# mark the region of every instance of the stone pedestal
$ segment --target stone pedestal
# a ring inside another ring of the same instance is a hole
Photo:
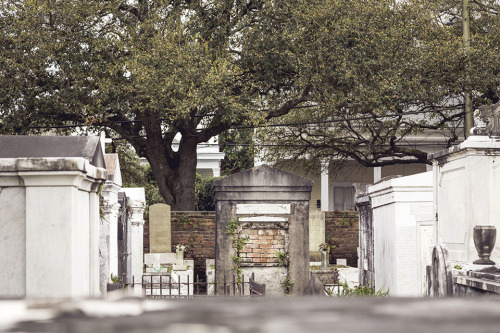
[[[491,138],[484,136],[470,136],[467,140],[457,146],[441,152],[429,155],[429,159],[433,160],[434,166],[435,189],[437,212],[437,217],[435,233],[435,242],[445,245],[448,250],[451,261],[463,263],[472,262],[478,258],[473,239],[473,229],[475,225],[491,225],[500,228],[500,141],[498,137]],[[500,262],[500,248],[498,243],[492,251],[491,259],[496,262]]]
[[[143,286],[146,290],[146,295],[161,295],[184,296],[193,295],[194,287],[194,260],[186,260],[178,258],[175,253],[149,253],[145,255],[145,261],[146,271],[142,278],[144,284]]]
[[[173,269],[176,270],[186,270],[187,268],[184,262],[184,252],[182,251],[177,251],[175,254],[176,258],[174,266],[173,264]]]

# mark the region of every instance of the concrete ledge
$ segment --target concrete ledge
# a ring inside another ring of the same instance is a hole
[[[477,149],[485,151],[485,150],[492,151],[500,151],[500,137],[493,137],[491,138],[487,136],[472,135],[466,140],[460,144],[438,152],[428,154],[428,159],[430,160],[443,158],[444,157],[458,152],[464,150],[475,150]],[[482,155],[486,155],[483,152]]]
[[[29,173],[33,175],[45,172],[51,172],[52,175],[56,172],[67,171],[77,171],[85,173],[89,177],[94,179],[105,180],[106,178],[106,170],[103,168],[99,168],[91,165],[89,161],[81,157],[76,157],[72,158],[0,158],[0,175],[5,176],[20,175],[22,173],[27,175]]]
[[[0,331],[19,332],[121,332],[125,333],[142,332],[182,332],[199,333],[258,332],[262,333],[335,332],[363,333],[370,332],[430,332],[434,333],[497,332],[500,325],[500,300],[492,298],[409,299],[393,298],[369,298],[291,297],[239,299],[217,298],[167,301],[159,300],[145,300],[130,297],[119,300],[62,300],[50,303],[42,300],[29,302],[21,301],[0,301],[3,316],[0,325]]]
[[[490,293],[496,294],[500,294],[500,283],[483,279],[467,276],[454,276],[453,279],[454,284],[456,284],[476,289]]]

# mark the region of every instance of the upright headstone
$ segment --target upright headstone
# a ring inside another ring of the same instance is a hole
[[[156,204],[149,207],[149,226],[150,248],[150,253],[166,253],[171,252],[171,207],[166,204]]]
[[[309,203],[313,181],[265,165],[263,165],[214,181],[213,188],[216,204],[216,256],[215,261],[217,294],[223,293],[224,280],[229,278],[240,269],[247,277],[254,273],[256,282],[266,283],[266,294],[287,290],[292,294],[301,295],[309,279]],[[240,241],[244,241],[244,247],[238,246]]]
[[[320,248],[319,248],[321,244],[325,243],[325,213],[322,211],[309,211],[309,244],[310,260],[315,262],[320,261],[321,257]]]

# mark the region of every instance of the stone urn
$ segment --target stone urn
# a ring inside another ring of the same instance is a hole
[[[180,266],[184,264],[184,251],[181,251],[177,250],[176,253],[176,265],[180,265]]]
[[[489,225],[475,225],[473,231],[473,237],[475,246],[478,253],[479,259],[474,261],[473,264],[486,265],[495,265],[495,262],[489,259],[492,251],[494,247],[496,240],[496,227]]]
[[[321,252],[321,269],[328,269],[329,267],[329,252],[325,249],[324,248]]]

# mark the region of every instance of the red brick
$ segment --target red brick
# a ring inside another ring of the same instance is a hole
[[[252,261],[258,263],[264,263],[268,261],[264,258],[256,258]]]

